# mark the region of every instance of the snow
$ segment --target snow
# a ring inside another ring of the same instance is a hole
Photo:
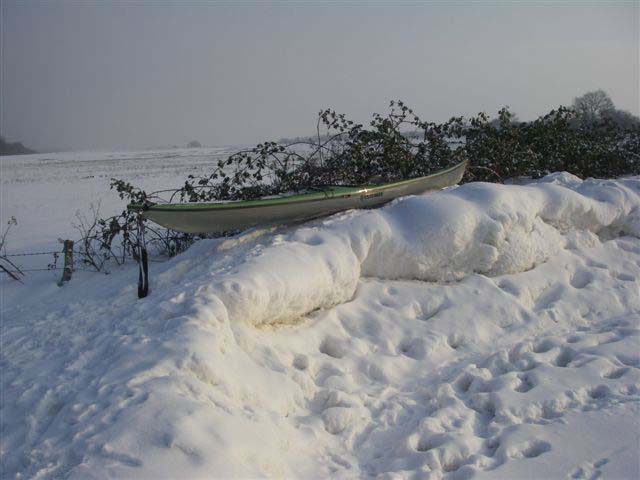
[[[59,289],[51,272],[29,275],[25,286],[2,279],[2,442],[0,450],[4,478],[209,478],[213,477],[362,478],[640,478],[640,178],[583,181],[563,172],[526,185],[468,184],[433,194],[403,198],[379,209],[349,211],[302,225],[249,231],[232,238],[200,241],[170,262],[151,265],[151,295],[137,300],[135,265],[114,269],[109,276],[75,271],[73,281]],[[171,176],[152,173],[145,181],[158,184]],[[80,192],[92,190],[77,179]]]
[[[224,147],[212,147],[199,149],[183,149],[106,152],[82,151],[0,157],[0,195],[2,202],[0,217],[3,226],[12,215],[17,217],[19,228],[14,229],[11,238],[14,248],[20,248],[25,251],[58,248],[58,237],[76,239],[80,235],[72,228],[72,223],[77,223],[76,212],[88,213],[91,202],[99,208],[102,217],[120,214],[125,204],[109,186],[111,178],[123,179],[150,192],[177,187],[188,174],[199,175],[211,170],[220,158],[235,149]]]

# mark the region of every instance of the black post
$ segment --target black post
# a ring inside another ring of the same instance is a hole
[[[72,276],[73,268],[73,251],[74,241],[70,240],[64,240],[63,244],[64,264],[62,276],[61,280],[58,282],[58,286],[62,286],[64,282],[70,281]]]
[[[148,271],[148,259],[144,235],[144,220],[140,214],[138,217],[138,257],[139,271],[138,294],[139,299],[147,296],[149,292]]]

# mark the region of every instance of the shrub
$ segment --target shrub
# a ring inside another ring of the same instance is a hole
[[[403,101],[391,101],[388,115],[374,114],[368,126],[356,123],[331,109],[320,111],[317,120],[317,134],[314,138],[300,139],[288,144],[265,142],[249,149],[237,152],[219,161],[208,175],[200,177],[189,175],[182,186],[174,191],[169,201],[193,202],[248,199],[329,185],[360,185],[375,181],[384,182],[426,175],[468,158],[471,162],[464,181],[475,180],[498,182],[515,177],[537,178],[554,171],[564,170],[582,177],[610,177],[640,173],[640,128],[638,122],[621,122],[607,114],[591,121],[577,121],[575,110],[562,106],[531,122],[518,122],[506,106],[494,120],[482,112],[468,119],[453,117],[444,123],[424,122]],[[94,221],[92,233],[97,250],[121,259],[135,255],[135,215],[125,210],[119,216]],[[159,254],[173,255],[187,248],[194,240],[194,236],[161,229],[151,229],[151,241]],[[112,179],[111,186],[125,201],[139,203],[154,200],[153,196],[124,181]],[[114,242],[119,242],[118,255],[114,254]]]

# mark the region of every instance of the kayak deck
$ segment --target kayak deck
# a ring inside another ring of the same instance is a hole
[[[259,198],[251,200],[245,200],[221,202],[178,203],[166,204],[155,204],[147,208],[152,210],[183,211],[218,210],[246,208],[252,208],[273,205],[280,205],[292,203],[298,203],[307,201],[322,200],[336,196],[354,194],[367,189],[376,188],[364,186],[358,187],[328,186],[328,187],[314,191],[270,198]],[[130,204],[127,208],[130,210],[146,210],[141,204]]]

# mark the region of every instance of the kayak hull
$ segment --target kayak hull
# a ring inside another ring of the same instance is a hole
[[[158,204],[147,207],[133,204],[128,207],[131,211],[139,211],[143,217],[172,230],[195,234],[222,232],[243,229],[259,225],[263,226],[292,223],[315,218],[355,208],[369,208],[379,206],[401,196],[415,195],[437,190],[457,184],[463,176],[467,162],[463,162],[455,166],[428,176],[377,186],[355,187],[334,187],[322,191],[288,197],[224,203],[194,204]]]

